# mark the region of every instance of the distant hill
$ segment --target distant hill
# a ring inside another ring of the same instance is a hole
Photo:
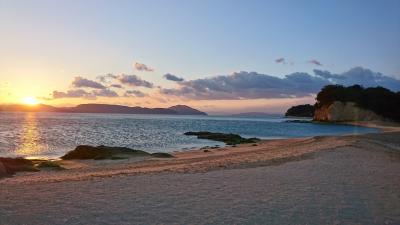
[[[315,108],[313,105],[307,104],[303,104],[305,105],[300,105],[294,106],[288,109],[286,113],[285,112],[285,116],[290,117],[313,117],[314,115]]]
[[[60,109],[52,106],[41,104],[34,106],[25,105],[19,104],[12,104],[10,105],[0,105],[0,111],[20,112],[56,112]]]
[[[73,107],[55,107],[47,105],[42,104],[35,106],[31,106],[16,104],[12,105],[0,105],[0,111],[29,112],[57,112],[80,113],[108,113],[131,114],[158,114],[181,115],[207,115],[207,114],[198,110],[192,108],[188,106],[182,105],[173,106],[169,108],[157,108],[133,107],[119,105],[101,104],[83,104]]]
[[[167,108],[176,112],[181,115],[207,115],[206,113],[190,107],[185,105],[177,105]]]
[[[283,116],[279,114],[275,114],[260,112],[246,112],[244,113],[233,114],[229,116],[236,117],[259,117],[257,118],[266,117],[281,117]]]

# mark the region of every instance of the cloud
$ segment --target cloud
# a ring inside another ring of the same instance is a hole
[[[112,80],[116,79],[117,76],[110,73],[111,74],[102,75],[95,77],[102,83],[109,83],[111,79]]]
[[[69,90],[65,92],[57,91],[53,91],[52,95],[53,99],[68,98],[80,98],[91,99],[95,99],[98,97],[118,97],[119,95],[114,91],[107,89],[93,90],[90,92],[88,92],[82,89],[72,89],[74,90]]]
[[[318,60],[312,59],[313,60],[309,60],[308,63],[313,64],[318,66],[322,66],[322,65]]]
[[[122,89],[123,88],[122,85],[118,84],[111,84],[110,87]]]
[[[173,81],[179,82],[184,81],[184,79],[172,74],[168,73],[163,76],[163,77],[168,80]]]
[[[148,88],[152,88],[155,86],[150,82],[146,81],[135,75],[118,75],[108,74],[106,75],[102,75],[97,77],[97,79],[102,82],[98,82],[81,77],[75,77],[71,86],[75,88],[70,90],[64,91],[59,91],[55,90],[52,94],[52,99],[69,98],[76,98],[95,99],[98,97],[119,97],[120,95],[115,91],[109,88],[124,89],[128,86],[133,87],[138,87],[140,86]],[[139,91],[129,91],[125,92],[124,96],[130,96],[143,97],[147,95]],[[95,90],[89,91],[85,90],[84,88],[92,88]]]
[[[75,77],[72,83],[73,87],[80,88],[88,88],[101,89],[105,89],[106,87],[100,83],[95,81],[80,77],[80,76],[76,77]]]
[[[283,58],[278,58],[273,61],[276,61],[274,62],[278,64],[289,65],[287,64],[291,65],[294,65],[294,61],[288,59],[281,57]]]
[[[335,83],[345,85],[361,84],[366,87],[370,87],[381,86],[389,88],[395,91],[400,90],[400,81],[393,78],[358,67],[339,75],[330,73],[326,71],[315,70],[315,75],[311,75],[307,73],[295,73],[287,75],[282,78],[274,76],[262,74],[255,72],[239,72],[228,75],[222,75],[208,78],[179,82],[177,88],[163,89],[159,90],[161,94],[170,95],[191,99],[208,100],[254,99],[265,98],[294,98],[310,96],[319,92],[322,87],[326,85]]]
[[[142,63],[135,62],[137,63],[134,64],[134,68],[139,71],[153,72],[154,70],[154,69]]]
[[[119,79],[119,82],[125,85],[132,86],[142,86],[148,88],[152,88],[155,86],[150,82],[146,81],[135,75],[126,75],[122,74],[124,75],[119,75],[117,78],[118,81]]]
[[[288,75],[284,78],[280,78],[273,76],[251,72],[239,72],[228,75],[222,75],[210,78],[201,79],[181,82],[178,88],[174,89],[161,89],[161,93],[169,95],[183,96],[195,99],[216,99],[220,100],[235,99],[246,99],[269,98],[277,98],[298,97],[307,96],[318,91],[322,86],[328,84],[325,80],[321,78],[309,75],[305,73],[296,73]]]
[[[286,64],[286,62],[285,58],[279,58],[274,61],[279,64],[279,63]]]
[[[96,97],[119,97],[119,96],[115,91],[107,89],[103,89],[101,90],[95,90],[91,92],[92,95]]]
[[[133,97],[131,96],[138,97],[145,97],[146,95],[146,94],[138,90],[129,90],[125,92],[124,97]]]
[[[335,84],[339,84],[347,86],[357,84],[361,85],[365,87],[372,87],[381,86],[392,90],[393,91],[400,91],[400,80],[394,78],[389,76],[384,75],[378,72],[374,72],[369,69],[366,69],[362,67],[355,67],[346,72],[339,74],[333,74],[327,71],[315,70],[314,71],[315,74],[326,79],[331,83]]]
[[[89,98],[91,97],[90,93],[89,93],[82,89],[78,89],[74,90],[69,90],[66,92],[57,91],[53,91],[52,95],[53,97],[53,99],[66,98]]]

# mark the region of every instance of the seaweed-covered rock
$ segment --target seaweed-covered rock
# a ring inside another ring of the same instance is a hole
[[[5,167],[1,161],[0,163],[0,178],[8,175],[8,173]]]
[[[312,123],[312,121],[310,120],[287,120],[284,122],[291,123]]]
[[[97,146],[97,147],[85,145],[80,145],[75,148],[75,150],[69,152],[65,155],[60,158],[65,160],[78,159],[95,159],[99,160],[104,159],[112,159],[116,157],[129,157],[146,156],[150,156],[150,154],[144,151],[131,149],[130,148],[122,147]]]
[[[0,157],[0,177],[3,176],[7,176],[12,175],[17,172],[24,171],[38,171],[38,169],[34,167],[34,166],[33,162],[27,159],[21,158],[6,158]]]
[[[174,156],[168,153],[160,152],[156,152],[158,153],[152,153],[151,155],[152,157],[163,158],[173,158]]]
[[[37,168],[42,169],[59,170],[64,170],[65,168],[60,165],[59,162],[55,161],[45,160],[44,161],[38,162],[36,165]]]
[[[239,135],[230,133],[231,134],[220,133],[216,133],[204,131],[199,131],[201,132],[188,132],[184,133],[184,135],[195,136],[200,139],[205,139],[224,142],[229,145],[233,145],[247,143],[254,143],[260,141],[260,139],[256,138],[244,138]]]

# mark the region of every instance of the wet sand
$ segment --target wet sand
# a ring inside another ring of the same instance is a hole
[[[254,146],[250,144],[229,148],[213,149],[206,153],[202,150],[175,153],[176,158],[155,160],[144,159],[109,161],[75,161],[64,164],[70,170],[20,174],[14,177],[0,180],[0,224],[219,224],[223,223],[234,224],[400,224],[400,132],[393,127],[381,133],[373,134],[304,138],[264,141]]]

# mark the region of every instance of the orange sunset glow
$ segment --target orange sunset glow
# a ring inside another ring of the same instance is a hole
[[[39,104],[39,102],[36,98],[31,96],[26,96],[28,97],[24,97],[22,100],[23,104],[27,105],[34,106],[38,104]]]

